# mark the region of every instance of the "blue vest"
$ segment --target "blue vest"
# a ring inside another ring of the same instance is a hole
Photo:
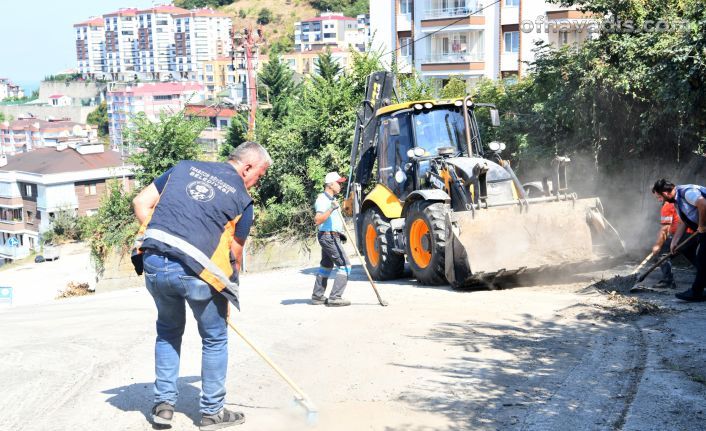
[[[676,204],[675,206],[679,213],[680,218],[687,226],[693,230],[697,230],[699,220],[698,211],[696,206],[690,204],[685,198],[685,194],[688,190],[693,189],[700,191],[701,195],[706,199],[706,187],[691,184],[689,185],[682,185],[676,186]]]
[[[244,210],[252,201],[240,176],[229,163],[223,163],[192,161],[182,161],[177,164],[170,175],[153,212],[143,225],[145,238],[141,249],[150,249],[179,260],[201,278],[225,296],[239,309],[238,292],[238,275],[233,266],[230,247],[235,235],[235,227]]]

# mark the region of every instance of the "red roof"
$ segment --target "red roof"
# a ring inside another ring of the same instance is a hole
[[[55,94],[57,95],[53,95],[49,96],[49,99],[57,99],[65,96],[61,94]]]
[[[190,12],[186,9],[182,8],[171,5],[161,5],[150,8],[137,11],[138,14],[155,13],[159,13],[180,14]]]
[[[128,8],[124,9],[121,9],[117,11],[102,15],[104,16],[102,17],[115,16],[127,16],[134,15],[137,13],[138,9],[134,8]]]
[[[216,106],[194,105],[186,105],[185,115],[196,117],[226,117],[230,118],[234,116],[237,112],[233,109]]]
[[[226,13],[219,12],[209,8],[200,8],[202,9],[186,10],[182,13],[175,14],[175,17],[196,16],[202,16],[223,17],[230,17]]]
[[[91,26],[104,26],[104,22],[103,18],[99,17],[95,18],[93,18],[86,21],[84,21],[80,23],[74,24],[74,27]]]

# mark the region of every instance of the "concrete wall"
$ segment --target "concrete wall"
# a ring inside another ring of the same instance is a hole
[[[40,85],[39,94],[39,99],[46,102],[51,95],[61,94],[73,98],[73,104],[80,104],[80,99],[96,99],[103,100],[101,94],[105,94],[107,84],[103,83],[89,82],[80,82],[74,81],[70,82],[58,81],[42,81]]]
[[[303,268],[313,268],[318,267],[321,256],[320,246],[316,240],[313,238],[306,242],[272,240],[265,243],[256,244],[252,241],[247,242],[244,259],[244,266],[245,272],[260,272],[282,268],[296,267]],[[95,292],[105,292],[125,288],[144,287],[144,277],[136,275],[132,266],[129,253],[125,255],[111,254],[106,261],[104,276],[97,283]],[[344,246],[353,266],[361,263],[355,254],[351,239]]]
[[[44,105],[14,105],[8,106],[0,105],[0,110],[6,117],[10,116],[14,119],[27,114],[31,114],[35,117],[44,120],[48,117],[59,118],[69,118],[70,121],[81,123],[86,123],[86,119],[88,115],[98,107],[96,106],[89,106],[85,107],[79,106],[72,106],[56,107]]]

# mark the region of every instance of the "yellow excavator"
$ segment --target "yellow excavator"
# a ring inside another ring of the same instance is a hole
[[[449,100],[425,100],[392,104],[393,75],[388,72],[375,72],[369,76],[365,99],[358,110],[351,156],[351,169],[345,206],[353,216],[357,247],[365,257],[366,267],[377,281],[402,277],[406,258],[415,278],[423,284],[435,285],[448,283],[455,287],[496,282],[499,278],[591,261],[624,253],[624,243],[605,218],[600,200],[596,197],[580,199],[567,186],[568,157],[556,157],[552,162],[552,178],[524,186],[501,155],[505,145],[498,142],[482,143],[476,111],[480,109],[487,111],[494,126],[499,124],[500,116],[494,105],[473,102],[470,96]]]

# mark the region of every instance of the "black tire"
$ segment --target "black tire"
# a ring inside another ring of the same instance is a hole
[[[386,280],[395,279],[401,277],[404,269],[404,256],[393,251],[392,248],[394,243],[392,230],[388,219],[383,216],[376,209],[370,209],[365,212],[361,232],[362,239],[361,243],[365,257],[366,266],[372,277],[376,280]]]
[[[444,208],[442,203],[419,201],[412,204],[408,210],[405,222],[405,238],[407,259],[414,275],[420,283],[428,285],[438,285],[447,283],[445,275],[445,258],[446,236]]]

